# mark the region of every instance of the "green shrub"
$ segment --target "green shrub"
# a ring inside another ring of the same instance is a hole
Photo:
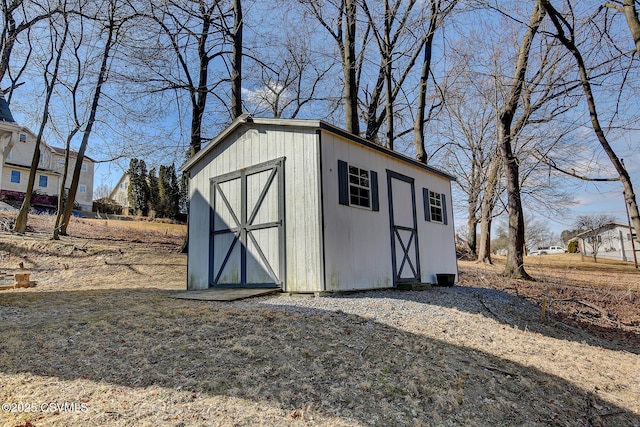
[[[574,241],[569,242],[568,247],[568,249],[567,249],[569,253],[579,253],[578,242],[577,240],[572,240]]]

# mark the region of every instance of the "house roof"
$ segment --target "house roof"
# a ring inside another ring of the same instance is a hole
[[[581,238],[581,237],[602,229],[607,229],[617,227],[621,227],[625,229],[629,229],[629,225],[619,222],[610,222],[605,224],[604,224],[599,227],[582,232],[574,236],[574,240],[576,238]]]
[[[15,123],[15,121],[10,110],[9,105],[5,99],[4,100],[4,96],[0,96],[0,121],[9,122]]]
[[[222,141],[239,127],[247,124],[300,127],[325,130],[334,134],[342,137],[353,143],[361,145],[370,148],[383,154],[397,159],[450,180],[455,181],[455,177],[445,172],[423,163],[401,153],[392,150],[353,134],[321,120],[313,119],[290,119],[262,118],[254,117],[248,114],[243,114],[236,119],[208,144],[192,157],[184,163],[180,169],[185,172],[189,170]]]
[[[54,153],[59,155],[64,156],[66,152],[66,149],[57,147],[49,146],[49,147]],[[78,157],[78,152],[71,150],[69,151],[70,157]],[[84,158],[85,159],[95,163],[95,160],[85,155]]]

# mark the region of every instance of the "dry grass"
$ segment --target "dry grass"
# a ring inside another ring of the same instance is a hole
[[[567,324],[579,327],[608,340],[638,348],[640,344],[640,271],[634,268],[633,264],[620,262],[594,263],[590,257],[582,259],[578,254],[565,254],[525,258],[525,268],[537,281],[507,280],[498,276],[504,267],[504,258],[496,256],[494,265],[487,265],[466,261],[458,262],[464,273],[465,284],[496,289],[529,299],[539,305],[546,301],[547,314]]]
[[[489,313],[463,312],[455,307],[443,306],[443,318],[415,324],[401,317],[395,323],[353,313],[313,309],[303,311],[259,303],[260,299],[238,304],[176,300],[168,297],[185,286],[185,256],[176,252],[183,236],[163,231],[109,229],[108,235],[99,235],[107,229],[89,220],[77,221],[70,231],[76,235],[54,243],[38,231],[47,227],[44,217],[31,222],[36,231],[23,237],[0,232],[0,268],[2,272],[28,271],[39,284],[36,288],[0,292],[0,402],[29,403],[37,407],[46,402],[76,403],[79,411],[0,412],[0,425],[63,426],[77,425],[128,426],[297,425],[349,426],[364,425],[465,425],[579,425],[640,425],[638,347],[620,347],[595,338],[588,344],[578,342],[579,335],[551,322],[539,325],[539,332],[526,331],[492,318]],[[465,285],[482,286],[488,282],[489,270],[476,271],[471,264],[461,264]],[[397,310],[398,300],[373,301],[381,312]],[[492,301],[484,301],[495,314],[502,316]],[[453,288],[464,294],[469,288]]]

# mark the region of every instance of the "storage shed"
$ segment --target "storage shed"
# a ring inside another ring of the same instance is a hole
[[[457,274],[451,202],[451,182],[454,178],[446,173],[317,120],[255,118],[243,114],[182,167],[189,176],[190,203],[187,289],[206,289],[210,287],[275,287],[287,292],[307,293],[389,288],[411,284],[436,283],[436,274]]]

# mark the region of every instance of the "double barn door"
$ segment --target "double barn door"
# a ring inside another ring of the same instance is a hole
[[[251,287],[282,287],[284,270],[284,198],[283,159],[279,159],[211,179],[211,198],[212,204],[210,230],[210,286]]]

